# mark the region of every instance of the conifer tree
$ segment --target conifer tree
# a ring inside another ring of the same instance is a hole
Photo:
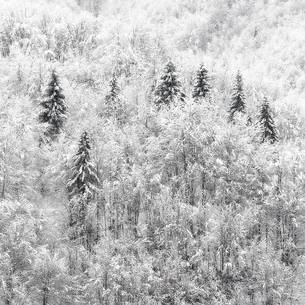
[[[92,248],[92,242],[94,239],[92,236],[93,231],[92,226],[87,220],[89,202],[93,199],[98,187],[99,179],[93,164],[90,159],[90,154],[91,146],[87,132],[85,131],[81,136],[77,153],[75,154],[71,177],[68,182],[67,187],[70,199],[69,208],[69,225],[72,230],[71,239],[79,239],[85,248],[90,251]]]
[[[120,89],[118,85],[117,79],[115,75],[114,74],[109,84],[110,90],[108,94],[106,95],[105,99],[106,111],[107,115],[111,116],[112,115],[115,113],[117,106],[118,102],[119,104],[119,99],[118,94],[119,96]]]
[[[113,75],[109,85],[110,86],[110,90],[108,94],[106,95],[105,100],[105,113],[108,118],[112,117],[116,119],[121,124],[124,120],[124,111],[122,101],[120,97],[120,87],[119,87],[117,79],[115,75]]]
[[[161,76],[161,80],[159,84],[157,86],[155,90],[155,103],[158,108],[160,108],[164,105],[169,106],[177,99],[183,102],[186,95],[182,92],[181,88],[181,84],[179,80],[178,81],[178,76],[176,72],[176,68],[174,64],[170,61],[165,67],[163,75]]]
[[[51,78],[45,93],[43,100],[40,105],[43,109],[39,116],[39,121],[42,123],[46,123],[47,127],[45,131],[45,136],[50,139],[54,140],[58,134],[60,134],[66,119],[66,114],[67,108],[65,102],[65,97],[62,93],[62,89],[60,86],[58,76],[54,69],[51,74]]]
[[[237,72],[236,78],[235,85],[233,89],[233,92],[231,100],[231,105],[229,111],[229,120],[232,122],[236,113],[245,113],[246,107],[245,101],[246,103],[246,101],[244,93],[242,76],[241,75],[239,71]]]
[[[277,132],[271,112],[271,111],[268,99],[265,96],[262,104],[259,115],[259,122],[261,126],[262,130],[261,138],[262,142],[264,142],[268,141],[272,144],[278,140]]]
[[[74,158],[73,166],[72,171],[72,175],[68,183],[68,189],[70,198],[76,195],[82,195],[90,199],[93,197],[97,189],[99,182],[94,166],[90,158],[90,153],[91,147],[89,137],[86,131],[84,131],[80,139],[79,143],[78,150]]]
[[[201,65],[198,71],[197,71],[194,88],[193,87],[193,92],[192,96],[195,100],[199,100],[201,98],[206,98],[209,93],[211,89],[209,82],[208,72],[204,65]]]

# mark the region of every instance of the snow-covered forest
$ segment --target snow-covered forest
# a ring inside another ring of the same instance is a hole
[[[0,305],[237,305],[305,305],[305,131],[305,4],[303,0],[0,0]]]

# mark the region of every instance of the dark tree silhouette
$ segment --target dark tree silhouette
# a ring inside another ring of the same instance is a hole
[[[177,100],[184,101],[185,95],[181,89],[181,84],[178,78],[175,65],[171,62],[169,62],[165,67],[163,75],[162,74],[161,79],[155,90],[155,102],[156,106],[160,109],[164,105],[169,106]]]
[[[105,98],[106,114],[108,117],[115,116],[121,102],[119,96],[120,89],[118,85],[117,79],[115,75],[113,75],[109,85],[110,86],[110,90],[108,94],[107,94]]]
[[[110,86],[110,90],[108,94],[106,95],[105,100],[105,114],[107,118],[113,118],[120,124],[122,124],[126,122],[127,117],[122,99],[120,97],[120,87],[119,87],[117,79],[115,75],[113,75],[109,85]]]
[[[231,101],[231,105],[229,111],[229,120],[232,121],[234,120],[234,117],[236,113],[245,113],[246,107],[245,101],[246,102],[243,86],[243,82],[242,77],[239,71],[237,72],[236,78],[232,96]]]
[[[90,153],[91,147],[89,137],[86,131],[84,131],[80,138],[78,150],[74,158],[71,178],[68,183],[68,189],[70,197],[72,197],[75,195],[84,195],[90,198],[92,198],[97,189],[99,182],[94,165],[93,164],[90,159]]]
[[[86,130],[81,136],[78,149],[73,161],[72,173],[67,185],[70,200],[69,207],[69,225],[71,229],[72,235],[70,236],[72,240],[79,239],[85,248],[92,250],[92,243],[94,239],[93,235],[93,231],[91,223],[87,221],[88,207],[98,189],[99,181],[95,168],[90,159],[90,152],[91,148],[89,138]]]
[[[46,123],[47,125],[46,129],[44,133],[47,138],[54,140],[61,131],[66,120],[66,116],[67,108],[65,102],[65,97],[62,93],[62,88],[60,87],[59,80],[57,73],[53,70],[51,74],[51,79],[45,92],[43,100],[40,105],[43,109],[39,116],[39,121],[42,123]]]
[[[209,83],[209,78],[207,69],[203,66],[202,64],[197,72],[195,80],[195,84],[193,90],[192,96],[195,100],[199,100],[201,98],[206,98],[209,93],[211,89],[211,87]]]
[[[260,109],[259,118],[259,122],[262,128],[261,141],[264,142],[268,141],[273,144],[274,143],[278,140],[277,132],[271,112],[271,111],[268,99],[264,96],[263,102]]]

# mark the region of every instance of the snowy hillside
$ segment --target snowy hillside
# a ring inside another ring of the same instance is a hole
[[[305,269],[305,192],[305,43],[305,4],[302,0],[6,0],[0,0],[0,146],[0,305],[129,305],[133,304],[164,305],[303,305],[305,301],[304,285]]]

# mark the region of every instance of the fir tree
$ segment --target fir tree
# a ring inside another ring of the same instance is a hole
[[[99,179],[93,164],[90,159],[90,152],[91,148],[89,138],[87,132],[83,132],[79,144],[78,150],[75,156],[73,165],[71,178],[68,182],[67,187],[70,199],[69,206],[69,225],[72,230],[71,231],[70,239],[79,239],[85,248],[91,251],[94,237],[92,237],[93,233],[92,224],[87,220],[89,202],[93,199],[98,187]]]
[[[196,100],[198,100],[201,98],[206,98],[209,93],[211,89],[209,82],[208,71],[202,64],[197,72],[197,73],[195,81],[195,85],[194,85],[192,97]]]
[[[236,80],[235,85],[233,89],[233,92],[231,100],[231,105],[229,111],[229,120],[232,122],[236,113],[245,113],[246,107],[245,103],[246,101],[244,93],[242,76],[241,75],[239,71],[238,72],[236,76]]]
[[[120,87],[119,87],[117,79],[115,75],[113,75],[109,85],[110,86],[110,90],[108,94],[106,95],[105,100],[105,113],[108,118],[112,117],[116,119],[121,124],[124,120],[124,111],[122,101],[120,97]]]
[[[171,62],[169,62],[166,66],[164,72],[165,73],[161,76],[161,80],[155,90],[155,104],[156,104],[158,108],[160,108],[164,105],[169,106],[177,99],[181,101],[184,101],[185,95],[182,91],[181,88],[181,84],[178,78],[175,65]]]
[[[105,99],[106,113],[108,116],[112,116],[116,111],[117,107],[117,105],[119,102],[119,94],[120,90],[117,80],[114,74],[113,77],[110,82],[109,87],[110,85],[110,90],[108,94],[106,95]]]
[[[78,150],[74,158],[74,162],[72,170],[72,176],[68,183],[68,189],[70,198],[76,195],[82,195],[91,199],[96,192],[99,181],[93,164],[90,158],[90,153],[91,147],[89,137],[86,131],[84,131],[79,142]]]
[[[271,111],[268,99],[265,96],[262,104],[259,115],[259,122],[261,126],[262,130],[261,139],[262,137],[262,142],[264,142],[268,141],[272,144],[278,140],[277,133],[277,132],[271,112]]]
[[[51,74],[51,79],[46,90],[43,100],[40,105],[43,109],[39,116],[39,121],[42,123],[46,123],[47,127],[45,131],[45,136],[53,140],[55,139],[58,134],[60,134],[66,119],[66,114],[67,108],[65,102],[65,97],[62,93],[62,89],[60,86],[58,76],[54,69]]]

